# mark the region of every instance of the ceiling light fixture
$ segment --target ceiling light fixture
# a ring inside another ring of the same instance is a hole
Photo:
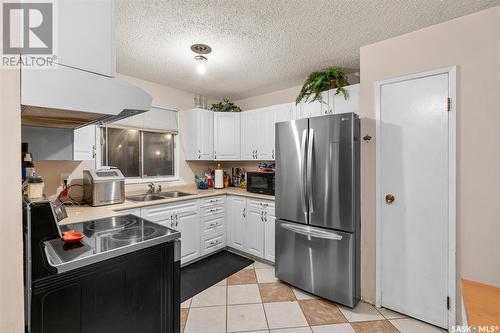
[[[194,58],[197,62],[196,71],[197,69],[198,74],[202,75],[205,74],[207,69],[205,63],[209,60],[202,54],[207,54],[211,53],[212,50],[210,46],[203,44],[194,44],[190,47],[192,51],[198,54]]]
[[[205,63],[208,59],[204,56],[200,55],[196,55],[198,56],[195,56],[195,59],[198,63],[196,67],[198,74],[202,75],[206,73],[206,67]]]

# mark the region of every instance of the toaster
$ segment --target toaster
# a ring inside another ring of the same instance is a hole
[[[96,170],[83,170],[83,189],[84,201],[92,206],[99,206],[123,203],[125,199],[125,178],[120,170],[116,169],[98,169]]]

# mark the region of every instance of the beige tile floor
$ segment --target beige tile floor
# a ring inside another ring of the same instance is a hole
[[[368,303],[360,302],[353,310],[318,298],[280,282],[274,276],[274,267],[260,262],[256,262],[239,272],[198,294],[181,304],[181,332],[190,333],[292,333],[442,333],[443,330],[387,309],[378,309]]]

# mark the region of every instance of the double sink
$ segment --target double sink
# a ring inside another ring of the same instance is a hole
[[[152,193],[136,195],[126,197],[128,200],[141,202],[148,201],[160,200],[170,198],[175,198],[193,195],[193,194],[177,191],[167,191],[169,192],[164,192]]]

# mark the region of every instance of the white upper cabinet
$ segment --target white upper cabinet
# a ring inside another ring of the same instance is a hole
[[[261,112],[257,112],[258,124],[254,131],[257,143],[257,158],[260,160],[274,160],[274,136],[275,114],[273,107],[269,107]]]
[[[240,144],[241,140],[240,135],[240,120],[241,112],[214,112],[214,160],[240,160]]]
[[[116,76],[116,65],[114,4],[114,0],[100,0],[96,1],[80,0],[65,0],[57,2],[56,11],[58,19],[57,24],[58,29],[56,35],[57,41],[55,50],[58,63],[68,66],[111,77]]]
[[[326,91],[321,93],[322,101],[316,101],[312,102],[308,101],[306,102],[302,101],[298,106],[297,115],[297,119],[307,118],[324,115],[328,113],[329,107],[328,103],[329,101],[329,93],[330,92]]]
[[[306,102],[302,102],[298,105],[297,114],[297,119],[307,118],[312,117],[330,114],[334,114],[352,112],[359,112],[359,83],[354,85],[346,86],[345,88],[348,98],[346,101],[343,94],[336,94],[337,88],[322,92],[322,102],[317,101],[310,103]]]
[[[188,160],[213,160],[214,124],[214,111],[196,108],[194,109],[186,110],[181,112],[183,119],[183,124],[181,132],[181,136],[183,140],[186,158]]]
[[[266,143],[267,151],[270,152],[270,156],[269,160],[275,160],[275,127],[276,123],[287,121],[294,119],[296,111],[295,103],[287,103],[285,104],[281,104],[272,106],[272,119],[270,119],[271,123],[268,129]]]
[[[241,119],[241,160],[269,160],[273,159],[273,152],[274,144],[272,134],[274,127],[274,115],[272,107],[263,108],[242,112]]]
[[[278,122],[291,120],[295,111],[294,103],[288,103],[241,112],[241,160],[274,160],[275,150],[275,124]]]
[[[94,160],[96,157],[96,125],[89,125],[74,130],[73,139],[73,160]]]
[[[331,90],[330,98],[333,98],[335,106],[334,113],[338,113],[359,112],[359,84],[356,84],[345,87],[347,94],[347,101],[342,94],[335,95],[336,89]]]
[[[241,114],[241,160],[253,160],[257,159],[257,152],[256,154],[257,146],[256,142],[257,140],[257,135],[256,135],[258,127],[258,116],[257,114],[258,110],[242,111]]]

